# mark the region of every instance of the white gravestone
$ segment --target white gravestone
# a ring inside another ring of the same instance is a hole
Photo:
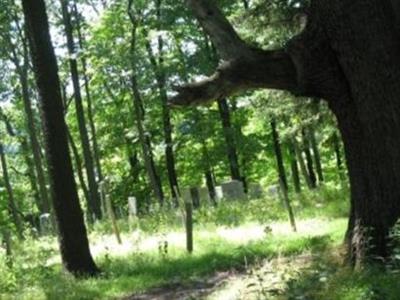
[[[133,216],[137,216],[137,201],[136,197],[128,197],[128,201],[129,215]]]
[[[215,196],[216,200],[222,200],[224,197],[222,186],[216,186],[215,189]]]
[[[51,216],[49,213],[45,213],[45,214],[40,215],[39,219],[40,227],[40,232],[42,235],[46,235],[52,233],[53,231],[51,220]]]

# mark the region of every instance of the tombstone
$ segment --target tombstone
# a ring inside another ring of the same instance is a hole
[[[272,185],[267,187],[267,195],[270,197],[274,198],[279,197],[279,194],[280,190],[279,185]]]
[[[40,234],[43,235],[47,235],[52,233],[53,231],[51,219],[51,215],[49,213],[45,213],[45,214],[40,215],[39,219],[40,227]]]
[[[224,197],[222,186],[216,186],[215,189],[215,199],[218,200],[222,200]]]
[[[249,185],[248,196],[249,194],[250,198],[255,199],[262,198],[264,193],[263,189],[261,185],[257,183],[250,183]]]
[[[132,216],[137,216],[137,201],[136,197],[131,196],[133,197],[128,197],[128,203],[129,215]]]
[[[225,183],[221,184],[221,186],[223,194],[223,198],[225,198],[231,200],[238,199],[242,199],[246,198],[246,195],[244,191],[244,187],[242,182],[237,180],[232,180],[232,181]]]
[[[201,187],[199,188],[198,189],[198,190],[200,201],[204,203],[211,202],[211,199],[209,191],[207,187]]]

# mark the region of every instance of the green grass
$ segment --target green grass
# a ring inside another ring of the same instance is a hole
[[[346,226],[347,203],[345,199],[348,193],[336,188],[328,186],[315,192],[307,192],[300,196],[291,196],[299,227],[299,233],[290,232],[285,211],[278,199],[260,199],[249,201],[240,201],[223,203],[217,207],[204,207],[195,212],[195,251],[191,256],[185,252],[181,218],[173,211],[156,211],[140,220],[141,240],[154,239],[168,242],[167,250],[160,251],[156,245],[149,249],[133,247],[126,254],[118,256],[112,249],[96,253],[96,261],[103,272],[100,277],[88,279],[76,279],[63,271],[58,261],[49,264],[49,258],[58,257],[55,238],[29,239],[23,243],[14,245],[14,259],[12,269],[5,266],[4,256],[0,255],[0,299],[111,299],[142,292],[154,287],[166,286],[176,283],[188,284],[208,277],[219,271],[235,270],[242,271],[263,260],[281,256],[292,257],[302,253],[311,253],[314,260],[308,268],[286,282],[282,299],[332,299],[338,300],[399,299],[400,289],[397,284],[399,275],[381,270],[367,270],[355,272],[342,266],[340,262],[327,255],[341,243]],[[111,232],[108,222],[102,222],[92,227],[90,238],[93,244],[101,243],[101,239]],[[120,221],[125,242],[131,235],[132,227],[127,221]],[[263,233],[263,227],[272,229],[272,234],[267,230]],[[244,238],[253,235],[257,238],[251,239]],[[161,237],[155,237],[161,233]]]
[[[38,265],[32,268],[26,269],[21,277],[16,279],[14,288],[8,287],[10,292],[1,294],[0,299],[108,299],[137,292],[142,292],[152,287],[160,286],[177,282],[189,283],[197,279],[211,275],[217,271],[230,270],[230,269],[243,270],[246,264],[250,264],[259,259],[273,257],[279,255],[294,255],[304,251],[328,246],[333,241],[337,242],[345,226],[344,220],[322,222],[324,227],[315,237],[308,232],[296,234],[289,232],[285,234],[266,234],[265,238],[245,244],[238,242],[228,242],[213,231],[202,230],[195,241],[195,253],[191,255],[186,254],[182,245],[169,245],[167,254],[162,254],[155,250],[144,253],[135,253],[122,257],[115,257],[106,254],[96,259],[104,273],[99,278],[82,280],[75,279],[71,276],[61,271],[59,265],[47,267]]]

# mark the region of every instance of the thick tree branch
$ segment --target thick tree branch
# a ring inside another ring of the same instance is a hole
[[[186,4],[192,11],[204,29],[210,37],[220,56],[224,60],[230,60],[237,57],[243,56],[247,56],[251,50],[241,38],[237,34],[232,26],[220,10],[215,4],[215,0],[186,0]]]
[[[181,87],[176,87],[178,94],[170,100],[171,105],[185,105],[206,103],[210,101],[222,99],[243,90],[262,88],[266,88],[286,90],[293,92],[297,92],[298,88],[297,73],[294,65],[288,53],[283,50],[267,51],[257,50],[253,50],[251,54],[245,57],[240,57],[222,64],[212,76],[202,81],[185,85]]]
[[[265,51],[253,48],[248,45],[240,38],[224,15],[216,5],[213,0],[186,0],[186,4],[194,13],[203,28],[210,37],[220,56],[224,61],[217,70],[215,74],[205,80],[176,88],[178,94],[170,100],[171,105],[180,105],[199,104],[210,101],[222,99],[243,90],[262,88],[282,89],[294,92],[298,92],[298,77],[296,68],[291,57],[285,50]]]

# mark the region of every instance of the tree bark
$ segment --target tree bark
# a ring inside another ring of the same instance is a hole
[[[67,46],[70,57],[69,61],[71,76],[74,92],[75,104],[79,130],[83,150],[83,154],[87,179],[88,183],[89,197],[88,210],[89,220],[98,219],[102,219],[101,203],[98,186],[94,170],[94,162],[88,133],[86,125],[86,120],[84,111],[79,78],[79,74],[76,55],[72,24],[71,21],[71,15],[68,6],[68,0],[60,0],[62,9],[63,19],[67,41]]]
[[[59,233],[59,242],[62,260],[66,269],[76,275],[93,275],[99,272],[90,253],[86,229],[74,179],[72,165],[68,147],[68,142],[61,92],[57,63],[49,32],[49,27],[44,0],[22,0],[26,25],[28,29],[32,60],[37,84],[41,99],[40,104],[44,119],[45,141],[47,149],[53,204],[56,216]]]

